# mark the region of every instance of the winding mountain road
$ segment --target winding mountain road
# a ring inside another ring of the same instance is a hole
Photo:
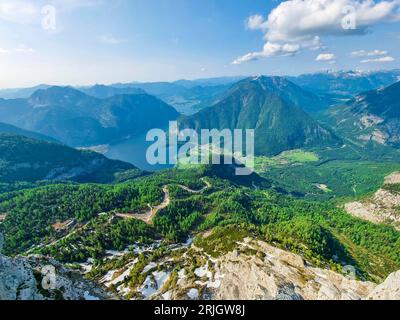
[[[127,219],[135,219],[140,220],[148,224],[151,224],[154,217],[159,211],[167,207],[170,203],[170,196],[168,188],[168,186],[164,186],[163,189],[164,195],[164,199],[161,204],[155,207],[153,207],[149,206],[149,208],[146,212],[142,213],[131,213],[133,214],[125,213],[116,213],[115,215],[122,218]]]
[[[140,220],[148,224],[152,224],[152,219],[156,216],[158,212],[164,209],[169,205],[171,201],[169,192],[168,185],[164,185],[163,188],[164,195],[164,199],[161,204],[155,207],[149,206],[149,209],[143,213],[115,213],[115,216],[126,219],[135,219]],[[183,190],[193,194],[200,194],[204,192],[208,189],[211,188],[211,184],[205,179],[201,177],[201,181],[206,185],[200,190],[194,190],[182,185],[177,185]]]
[[[210,183],[204,178],[199,179],[206,185],[200,190],[194,190],[187,187],[183,185],[178,185],[178,187],[179,187],[185,191],[186,191],[193,194],[200,194],[204,192],[208,189],[211,188],[211,183]]]

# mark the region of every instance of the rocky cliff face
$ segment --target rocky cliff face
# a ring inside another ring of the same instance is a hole
[[[357,217],[376,223],[384,223],[392,225],[398,230],[400,230],[400,193],[394,192],[388,188],[384,187],[380,189],[371,197],[362,201],[357,201],[345,204],[345,208],[347,212]],[[400,184],[400,173],[393,173],[385,179],[385,186],[395,186]]]
[[[299,256],[273,247],[263,242],[248,240],[237,250],[222,257],[217,264],[216,273],[220,285],[210,289],[212,299],[267,300],[395,300],[400,300],[400,271],[389,276],[385,282],[378,286],[374,283],[355,280],[351,267],[346,268],[346,274],[340,274],[329,270],[317,268],[310,266]],[[249,255],[242,253],[244,249],[256,250],[257,255]]]
[[[98,285],[86,280],[80,275],[70,271],[56,261],[34,256],[28,258],[18,257],[13,259],[0,254],[0,300],[89,300],[112,299],[112,295],[107,293]]]
[[[174,286],[167,291],[159,291],[150,298],[154,299],[231,300],[361,300],[399,299],[400,285],[400,272],[393,274],[382,284],[378,286],[371,282],[356,280],[354,269],[350,266],[344,268],[345,272],[342,274],[329,270],[314,267],[310,265],[300,256],[274,247],[264,242],[250,239],[245,239],[243,243],[238,243],[237,249],[216,259],[212,258],[200,251],[192,255],[189,261],[203,261],[203,265],[195,269],[193,273],[181,270],[178,274],[178,279]]]
[[[323,269],[308,266],[300,256],[272,247],[262,242],[252,242],[247,244],[248,247],[262,254],[250,256],[242,254],[237,251],[229,254],[222,258],[219,270],[223,276],[220,287],[215,293],[215,299],[286,300],[360,300],[366,297],[375,287],[374,283],[357,281],[351,277],[351,273],[347,276]]]

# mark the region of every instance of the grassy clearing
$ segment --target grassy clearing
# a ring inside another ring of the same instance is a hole
[[[279,166],[271,167],[269,171],[263,174],[263,176],[273,181],[274,185],[287,191],[293,193],[310,198],[322,199],[335,198],[362,198],[377,191],[383,185],[385,177],[395,171],[400,170],[400,163],[368,162],[338,160],[327,162],[322,164],[306,163],[302,165],[286,166]],[[327,186],[329,191],[325,188],[322,186]]]
[[[286,159],[290,162],[306,163],[307,162],[315,162],[319,161],[319,158],[317,154],[313,152],[308,152],[300,150],[294,150],[292,151],[287,151],[282,153],[279,157]]]
[[[262,173],[263,172],[268,172],[271,168],[275,167],[279,167],[286,166],[294,164],[302,164],[319,161],[319,157],[316,153],[300,150],[293,150],[289,151],[286,151],[277,156],[273,157],[269,157],[259,156],[255,158],[255,164],[256,172]]]

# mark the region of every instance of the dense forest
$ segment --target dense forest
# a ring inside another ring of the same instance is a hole
[[[370,279],[380,279],[400,268],[400,232],[388,226],[373,224],[348,215],[334,203],[329,201],[323,202],[307,200],[286,195],[271,189],[254,188],[220,177],[220,171],[212,171],[209,167],[196,170],[171,170],[114,185],[85,184],[81,185],[69,184],[50,185],[2,194],[0,201],[0,209],[7,217],[0,227],[5,237],[3,252],[9,255],[19,254],[34,248],[33,252],[49,254],[63,262],[84,262],[88,258],[101,259],[107,250],[124,250],[135,244],[160,240],[170,243],[184,242],[190,235],[213,229],[218,236],[198,240],[198,245],[216,255],[215,248],[221,254],[232,245],[230,238],[236,239],[250,235],[301,255],[310,263],[338,270],[344,265],[350,264],[356,266],[360,277]],[[163,188],[165,184],[169,186],[170,205],[158,212],[150,225],[138,220],[120,218],[114,213],[140,213],[150,205],[154,206],[162,202],[164,197]],[[54,224],[69,220],[75,221],[74,231],[67,236],[54,228]],[[204,188],[203,176],[211,186],[198,194],[182,189],[182,185],[197,190]]]

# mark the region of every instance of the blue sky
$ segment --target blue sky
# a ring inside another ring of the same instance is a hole
[[[297,74],[329,69],[386,69],[399,68],[400,28],[400,4],[398,0],[375,1],[347,0],[293,0],[287,1],[243,0],[18,0],[0,0],[0,87],[21,87],[42,83],[78,85],[83,84],[140,81],[161,81],[235,75],[272,74]],[[354,30],[343,30],[339,27],[345,14],[342,10],[345,5],[353,5],[357,26]],[[49,11],[40,12],[47,4],[54,8],[56,25],[43,25],[43,19],[49,17]]]

